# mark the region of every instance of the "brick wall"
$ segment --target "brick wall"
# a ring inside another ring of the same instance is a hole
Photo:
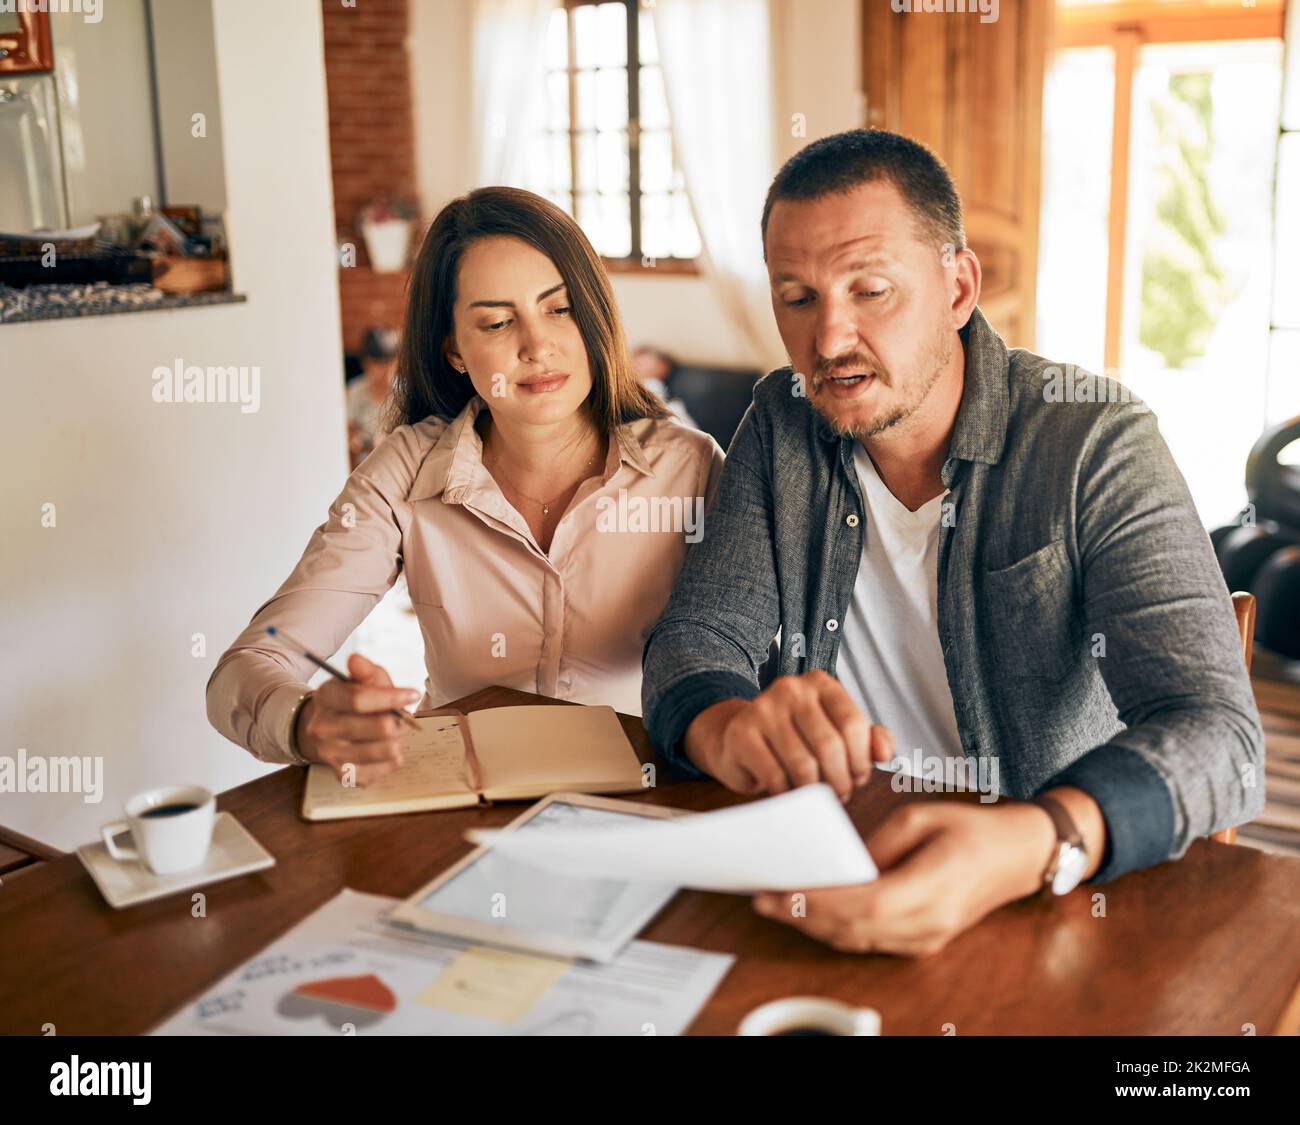
[[[325,63],[337,241],[356,245],[356,265],[339,270],[344,348],[354,350],[367,326],[401,327],[407,273],[379,274],[373,273],[356,220],[361,207],[380,196],[417,199],[410,77],[406,41],[408,30],[408,0],[358,0],[350,7],[339,0],[322,0]]]

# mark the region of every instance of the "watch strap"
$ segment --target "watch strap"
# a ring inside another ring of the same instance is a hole
[[[1062,859],[1064,851],[1062,843],[1084,850],[1084,842],[1072,818],[1063,804],[1055,798],[1045,795],[1041,795],[1030,799],[1029,803],[1034,804],[1046,811],[1051,818],[1056,829],[1057,837],[1057,844],[1042,880],[1042,892],[1046,894],[1050,892]]]
[[[1073,820],[1062,803],[1051,796],[1041,795],[1031,799],[1030,803],[1036,804],[1047,812],[1052,819],[1057,831],[1058,840],[1066,842],[1079,847],[1083,847],[1083,840]]]

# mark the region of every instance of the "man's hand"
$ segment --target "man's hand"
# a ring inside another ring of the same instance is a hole
[[[926,955],[936,952],[997,907],[1038,890],[1057,842],[1055,827],[1045,809],[1019,801],[983,808],[940,800],[911,803],[891,813],[865,842],[882,875],[870,884],[804,891],[799,917],[792,909],[790,894],[769,892],[755,897],[754,906],[759,913],[791,925],[841,951]]]
[[[873,762],[886,762],[894,755],[894,738],[886,727],[871,724],[838,680],[821,670],[779,678],[752,701],[726,700],[703,710],[687,728],[684,751],[697,766],[730,789],[743,794],[775,793],[820,781],[829,783],[843,802],[870,779]]]

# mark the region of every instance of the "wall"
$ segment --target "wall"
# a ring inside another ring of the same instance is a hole
[[[467,154],[472,150],[470,81],[467,61],[470,56],[470,5],[462,0],[415,0],[410,4],[409,59],[413,105],[413,121],[418,190],[424,215],[431,219],[446,202],[476,186],[474,171]]]
[[[371,269],[364,241],[355,223],[361,208],[379,197],[404,196],[414,202],[416,187],[410,70],[407,53],[408,17],[407,0],[368,0],[348,8],[334,0],[320,0],[322,4],[336,231],[339,241],[356,245],[356,265],[339,270],[344,347],[356,349],[367,326],[400,327],[407,272],[377,273]]]
[[[7,401],[0,417],[3,609],[0,613],[0,755],[102,755],[105,792],[101,804],[86,804],[80,795],[0,795],[0,824],[66,849],[95,837],[101,824],[118,818],[124,798],[145,787],[184,781],[224,790],[268,770],[211,730],[205,714],[204,685],[221,652],[292,568],[347,473],[320,6],[317,0],[222,0],[213,8],[235,280],[250,299],[241,305],[0,326],[0,371]],[[169,405],[152,402],[152,371],[178,358],[199,365],[256,364],[261,370],[261,410],[245,414],[235,405]],[[42,504],[56,504],[56,527],[41,527]],[[195,634],[204,637],[205,650],[194,656]]]

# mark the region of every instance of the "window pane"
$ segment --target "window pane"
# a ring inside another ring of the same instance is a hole
[[[672,242],[671,207],[670,197],[664,194],[643,194],[641,198],[641,216],[642,228],[641,232],[642,254],[653,258],[667,258],[671,256]]]
[[[671,196],[672,228],[672,255],[677,258],[696,258],[701,252],[702,247],[687,195],[683,192],[676,192]]]
[[[1059,50],[1052,60],[1044,90],[1043,176],[1038,287],[1037,351],[1100,373],[1104,362],[1108,251],[1108,218],[1114,83],[1114,57],[1111,47]]]
[[[640,164],[641,187],[643,192],[652,193],[667,193],[673,186],[673,171],[670,133],[661,130],[641,133],[640,140],[641,159]]]
[[[597,125],[597,103],[596,71],[578,71],[575,76],[576,92],[576,127],[581,130],[595,129]]]
[[[575,60],[576,66],[580,68],[593,68],[598,65],[599,60],[598,25],[599,19],[596,7],[584,5],[572,10]]]
[[[608,257],[626,257],[630,252],[630,222],[627,197],[585,193],[578,196],[578,214],[577,219],[598,253]]]
[[[595,192],[598,182],[598,169],[597,138],[595,133],[580,133],[577,137],[577,188],[580,193]]]
[[[1300,329],[1300,133],[1283,134],[1278,149],[1277,187],[1277,210],[1275,234],[1275,262],[1273,322],[1278,327]],[[1300,369],[1292,377],[1300,377]]]
[[[1287,72],[1284,87],[1284,100],[1282,112],[1282,128],[1289,130],[1300,130],[1300,4],[1292,2],[1287,5],[1287,21],[1284,34],[1286,42],[1290,45],[1286,62]]]
[[[597,74],[596,99],[597,127],[601,130],[625,130],[628,124],[627,73],[626,69],[601,69]]]
[[[567,70],[568,64],[567,48],[568,24],[566,13],[563,8],[557,8],[551,13],[547,28],[546,51],[546,65],[549,70]]]
[[[598,8],[599,66],[627,67],[627,37],[626,6],[620,2],[602,3]]]
[[[1267,409],[1273,165],[1275,159],[1281,76],[1280,41],[1153,44],[1140,48],[1135,70],[1125,260],[1125,305],[1120,358],[1122,381],[1152,409],[1204,523],[1210,527],[1230,520],[1244,503],[1242,469]]]
[[[652,13],[646,9],[642,9],[639,14],[639,55],[641,64],[656,64],[660,61]]]
[[[650,257],[689,259],[698,257],[701,252],[701,243],[687,197],[682,191],[669,194],[643,194],[641,202],[642,230],[642,253]]]
[[[658,66],[643,66],[640,71],[639,89],[640,93],[640,112],[639,119],[642,129],[663,129],[669,127],[669,115],[662,72]]]
[[[1121,362],[1126,380],[1140,371],[1174,371],[1239,364],[1257,373],[1264,370],[1271,269],[1272,172],[1277,136],[1281,73],[1281,41],[1256,41],[1153,45],[1140,48],[1134,86]]]
[[[602,242],[601,253],[610,257],[627,257],[631,252],[631,231],[629,201],[627,195],[600,195],[600,202],[602,226]]]
[[[627,192],[629,188],[629,151],[627,133],[600,133],[597,138],[598,173],[597,177],[598,189],[603,193]]]
[[[1276,330],[1271,333],[1270,346],[1268,387],[1265,424],[1271,425],[1279,423],[1300,414],[1300,330]],[[1287,448],[1293,456],[1296,451],[1294,445]]]

